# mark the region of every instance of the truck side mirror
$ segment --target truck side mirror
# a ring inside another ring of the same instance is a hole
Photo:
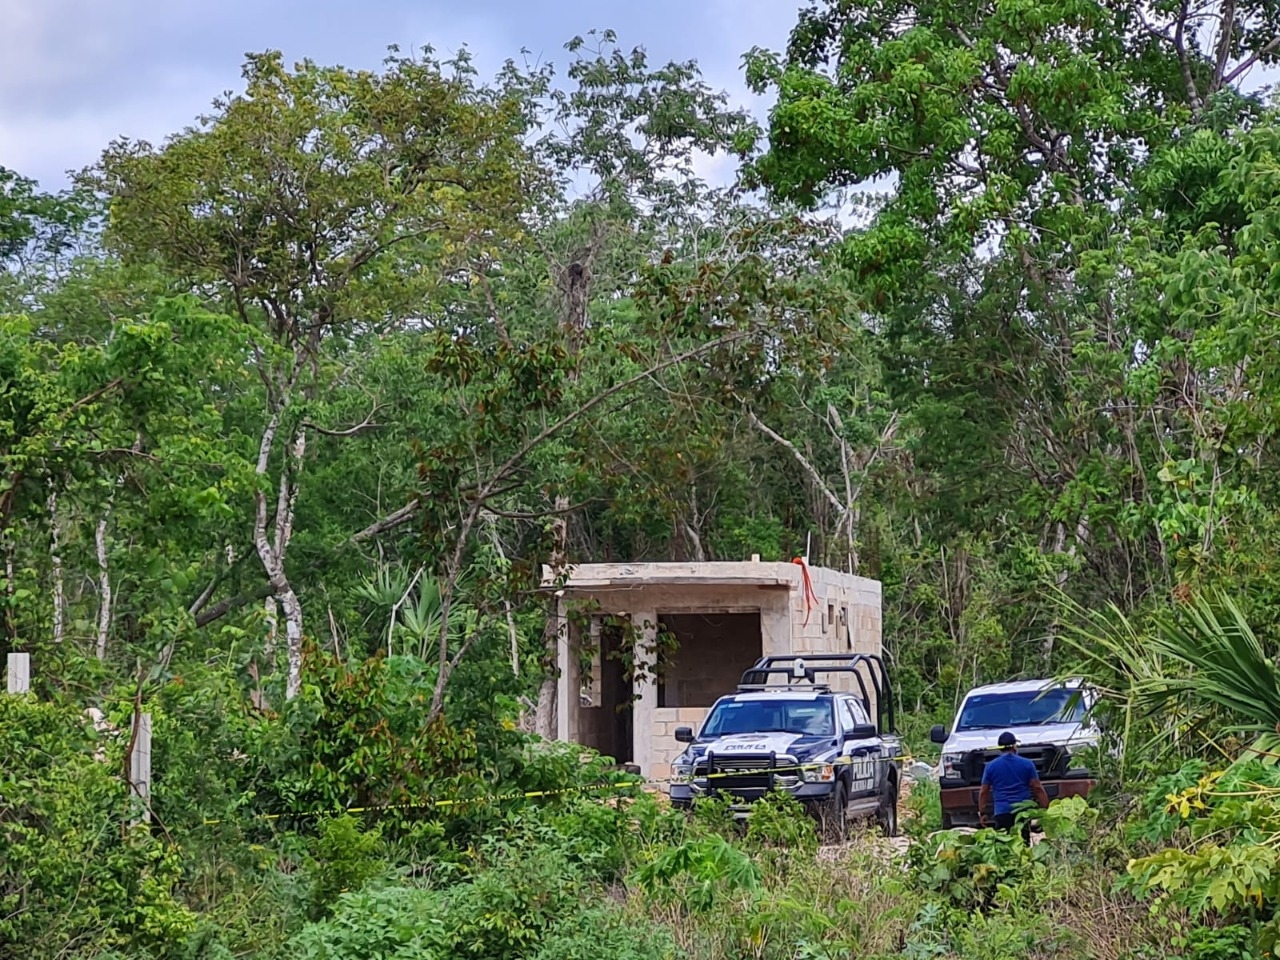
[[[845,740],[862,740],[876,738],[878,730],[874,724],[854,724],[845,734]]]
[[[931,742],[939,744],[944,744],[948,738],[948,731],[943,725],[935,725],[931,728],[930,735]]]
[[[690,743],[694,741],[694,733],[691,727],[685,726],[675,728],[674,736],[677,741],[683,743]]]

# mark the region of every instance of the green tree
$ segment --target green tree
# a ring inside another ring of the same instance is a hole
[[[37,638],[80,639],[102,660],[123,592],[135,639],[148,641],[150,656],[173,646],[182,631],[174,612],[190,602],[187,593],[200,554],[179,531],[214,528],[236,512],[237,501],[252,485],[237,452],[237,434],[211,400],[218,395],[230,405],[244,377],[248,347],[231,320],[203,309],[189,299],[159,300],[148,313],[111,322],[104,337],[57,341],[43,337],[42,315],[0,317],[0,369],[5,383],[0,432],[0,531],[6,551],[6,641],[11,648],[36,646]],[[113,570],[111,543],[116,536],[132,544],[123,571]],[[84,595],[81,579],[63,565],[91,568],[97,596]]]
[[[1261,104],[1239,88],[1251,68],[1275,60],[1275,11],[1258,4],[1225,12],[1135,4],[822,3],[801,14],[784,55],[755,50],[748,58],[748,77],[757,92],[775,91],[766,148],[751,160],[748,178],[776,196],[812,206],[878,184],[889,188],[844,242],[841,256],[875,336],[890,412],[899,414],[914,495],[904,499],[902,482],[879,489],[890,509],[887,532],[900,543],[905,508],[916,531],[907,543],[967,562],[945,563],[945,632],[956,638],[970,597],[1001,596],[1001,632],[1015,645],[1007,669],[1041,669],[1054,654],[1059,617],[1043,588],[1069,586],[1077,597],[1134,605],[1185,572],[1187,532],[1170,541],[1175,525],[1199,515],[1194,538],[1204,546],[1205,524],[1223,534],[1225,516],[1254,517],[1253,493],[1223,489],[1230,463],[1207,451],[1204,414],[1213,407],[1210,367],[1181,357],[1188,335],[1167,308],[1171,283],[1195,300],[1209,288],[1169,258],[1190,233],[1241,224],[1220,174],[1236,125],[1261,123]],[[971,551],[973,542],[999,544],[999,551]],[[1218,536],[1219,560],[1230,538]]]
[[[381,73],[320,67],[307,61],[288,71],[277,53],[252,56],[244,67],[245,92],[214,102],[214,114],[159,148],[123,141],[110,147],[90,181],[110,202],[109,246],[130,262],[155,260],[193,289],[214,296],[241,321],[254,343],[254,365],[266,396],[254,470],[260,478],[252,520],[252,543],[267,582],[265,591],[283,608],[289,664],[286,697],[297,694],[301,677],[303,608],[286,565],[310,438],[317,433],[355,435],[372,417],[355,425],[316,425],[308,411],[330,390],[359,376],[357,342],[417,322],[432,323],[449,315],[448,284],[477,249],[494,250],[517,231],[536,171],[522,142],[527,122],[523,102],[502,89],[477,85],[465,58],[450,64],[392,54]]]

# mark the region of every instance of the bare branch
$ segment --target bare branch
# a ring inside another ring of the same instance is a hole
[[[378,536],[402,525],[412,519],[419,509],[420,501],[416,498],[409,503],[356,533],[349,538],[349,543],[354,545]]]
[[[1223,77],[1223,85],[1229,85],[1241,77],[1261,59],[1280,49],[1280,35],[1270,41],[1259,50],[1250,56],[1230,72]]]
[[[249,591],[219,601],[196,615],[196,627],[204,627],[229,613],[246,605],[272,596],[274,589],[270,583],[266,583]]]
[[[311,429],[322,435],[332,437],[348,437],[353,436],[368,429],[376,429],[383,425],[374,422],[374,416],[386,405],[376,404],[362,422],[348,428],[334,429],[325,428],[309,420],[304,420],[300,426],[305,429]]]
[[[195,617],[205,608],[211,598],[221,579],[220,577],[214,577],[190,606],[187,611],[190,616]]]
[[[739,331],[716,339],[693,349],[658,362],[640,373],[628,378],[597,394],[575,411],[548,426],[527,442],[498,469],[487,482],[480,486],[477,496],[477,503],[488,499],[501,481],[505,480],[516,467],[538,446],[615,395],[662,371],[744,338],[748,335],[746,331]]]
[[[489,313],[499,338],[504,345],[509,347],[513,345],[506,326],[497,307],[496,302],[488,276],[481,270],[476,270],[474,274],[477,278],[484,294]]]
[[[749,408],[743,408],[751,424],[781,446],[788,450],[809,476],[817,488],[842,517],[847,511],[847,506],[842,504],[816,469],[795,445],[762,422]]]
[[[489,505],[481,512],[482,519],[490,515],[505,519],[529,521],[535,521],[549,516],[570,514],[586,506],[590,501],[580,501],[582,502],[561,504],[539,511],[520,511],[500,509]]]

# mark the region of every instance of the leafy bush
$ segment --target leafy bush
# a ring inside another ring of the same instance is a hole
[[[162,955],[196,931],[196,916],[174,895],[182,875],[181,852],[151,835],[146,828],[127,825],[137,811],[121,774],[123,747],[120,739],[97,734],[76,706],[38,702],[31,697],[0,696],[0,913],[0,944],[30,959],[65,956],[68,945],[86,955],[116,947]]]
[[[699,913],[711,910],[719,899],[737,892],[756,892],[762,887],[762,875],[759,867],[744,853],[733,846],[721,836],[713,835],[689,840],[664,850],[634,873],[632,880],[648,897],[676,906],[680,912]]]
[[[983,829],[970,834],[948,833],[939,836],[936,848],[923,844],[914,844],[908,855],[913,879],[922,890],[940,895],[945,902],[968,911],[982,910],[992,905],[999,889],[1006,889],[1031,878],[1039,865],[1050,855],[1050,849],[1045,843],[1029,848],[1017,830],[1011,832]]]
[[[486,792],[476,773],[476,752],[471,734],[453,729],[442,718],[424,725],[421,719],[431,699],[430,666],[412,657],[377,657],[350,667],[334,656],[312,648],[307,651],[302,695],[289,703],[271,741],[264,743],[273,778],[262,789],[283,812],[330,813],[352,806],[390,808],[381,815],[389,828],[406,818],[395,807],[439,796],[465,796]]]
[[[791,794],[778,789],[756,803],[747,822],[746,839],[749,848],[767,851],[778,851],[782,853],[781,862],[790,862],[800,857],[813,855],[819,845],[816,821]]]
[[[602,906],[572,915],[557,924],[550,932],[537,951],[530,955],[530,960],[642,960],[672,960],[679,955],[675,939],[667,928],[660,926],[639,927],[615,907]]]
[[[906,816],[902,817],[903,832],[914,839],[919,840],[942,829],[941,816],[940,785],[930,778],[922,781],[914,781],[902,801]]]
[[[1060,846],[1067,843],[1081,845],[1093,838],[1098,819],[1098,813],[1083,797],[1075,796],[1053,800],[1047,809],[1036,812],[1046,839],[1058,841]]]
[[[284,952],[291,957],[330,960],[521,960],[534,957],[549,960],[572,960],[579,957],[616,956],[630,960],[659,960],[670,955],[671,939],[625,922],[616,906],[588,906],[584,901],[584,881],[580,873],[553,847],[508,846],[495,839],[487,853],[493,860],[466,881],[435,889],[402,886],[366,889],[338,895],[331,918],[308,925],[294,937]]]
[[[433,960],[446,957],[449,944],[444,922],[440,917],[440,894],[406,885],[341,894],[331,919],[308,925],[288,943],[285,953],[299,960]]]
[[[318,837],[311,844],[313,852],[309,868],[312,877],[311,900],[311,914],[314,920],[324,916],[338,896],[347,891],[360,889],[366,882],[386,870],[386,864],[378,857],[381,835],[377,828],[363,832],[353,817],[345,815],[322,821]]]
[[[1146,796],[1145,805],[1152,816],[1147,835],[1159,837],[1171,845],[1131,861],[1127,870],[1133,886],[1140,895],[1167,898],[1188,911],[1192,918],[1210,923],[1217,918],[1249,928],[1254,949],[1269,953],[1280,940],[1280,857],[1274,842],[1280,835],[1280,772],[1272,765],[1252,760],[1232,765],[1228,770],[1206,772],[1202,764],[1188,764],[1174,777],[1158,783]],[[1220,937],[1204,934],[1205,944],[1228,944],[1233,934]],[[1230,954],[1233,946],[1213,946]]]

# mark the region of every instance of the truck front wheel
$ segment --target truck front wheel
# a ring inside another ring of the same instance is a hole
[[[824,839],[829,843],[842,843],[847,839],[848,810],[847,787],[843,781],[838,781],[830,799],[821,806],[819,812],[820,828]]]
[[[896,786],[892,780],[886,779],[882,792],[879,806],[876,813],[876,818],[884,835],[889,838],[896,837],[899,831],[898,810],[898,792]]]

